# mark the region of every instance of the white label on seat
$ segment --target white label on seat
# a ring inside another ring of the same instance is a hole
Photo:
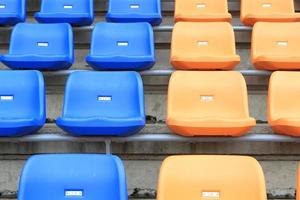
[[[281,46],[285,47],[288,46],[288,42],[286,41],[277,41],[276,44],[277,46]]]
[[[49,45],[49,43],[47,42],[39,42],[36,44],[40,47],[48,47]]]
[[[0,9],[5,9],[6,7],[6,5],[4,4],[0,4]]]
[[[140,7],[140,5],[138,4],[131,4],[130,7],[132,9],[139,9]]]
[[[219,199],[220,197],[220,192],[210,192],[204,191],[206,192],[202,192],[202,198],[209,199]]]
[[[112,96],[98,96],[98,101],[112,101]]]
[[[197,44],[199,46],[208,46],[209,42],[208,44],[208,41],[198,41]]]
[[[271,8],[272,6],[272,4],[270,3],[263,3],[262,6],[264,8]]]
[[[214,96],[210,95],[202,95],[201,94],[200,99],[205,102],[210,102],[214,100]]]
[[[72,9],[74,7],[71,5],[64,5],[64,9]]]
[[[201,9],[202,8],[206,8],[206,4],[204,3],[200,3],[196,4],[196,7]]]
[[[65,196],[68,197],[83,197],[83,190],[66,190],[65,192]]]
[[[117,45],[120,46],[128,46],[130,44],[128,42],[124,41],[121,41],[117,42]]]
[[[12,101],[14,98],[14,96],[10,95],[3,95],[5,96],[0,96],[0,100],[3,101]]]

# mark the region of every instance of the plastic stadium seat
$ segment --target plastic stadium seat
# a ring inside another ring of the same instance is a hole
[[[228,12],[228,5],[227,0],[200,0],[202,1],[196,0],[176,0],[175,3],[175,20],[176,22],[181,21],[202,22],[210,22],[223,21],[230,22],[232,18],[231,14],[229,13]]]
[[[295,70],[300,69],[300,51],[299,47],[300,43],[300,22],[292,23],[277,23],[259,22],[254,25],[252,36],[252,62],[254,66],[258,69],[269,70]]]
[[[38,22],[43,23],[69,23],[73,25],[79,26],[90,25],[93,23],[94,17],[94,1],[92,0],[42,0],[41,9],[41,11],[35,14],[35,17]]]
[[[30,69],[49,70],[53,70],[66,69],[70,67],[74,61],[73,35],[71,26],[68,24],[38,24],[20,23],[15,26],[12,32],[11,36],[9,52],[7,55],[3,55],[0,61],[2,61],[4,64],[13,69]]]
[[[65,94],[64,107],[62,117],[57,119],[57,125],[67,132],[73,135],[111,135],[116,136],[127,135],[135,133],[142,129],[145,125],[144,100],[142,79],[138,73],[134,72],[76,72],[71,74],[67,82]]]
[[[229,200],[267,200],[265,181],[264,175],[261,166],[254,158],[243,156],[222,156],[196,155],[194,156],[172,156],[167,158],[163,163],[160,172],[158,184],[157,200]]]
[[[241,0],[241,21],[246,25],[251,26],[260,21],[263,22],[291,22],[300,21],[300,14],[295,12],[294,4],[294,0],[267,0],[269,1],[261,0]]]
[[[161,23],[162,19],[160,0],[146,0],[148,1],[142,0],[110,0],[109,5],[108,12],[106,16],[107,21],[116,22],[147,22],[153,25],[158,25]]]
[[[91,45],[91,50],[90,54],[86,59],[87,63],[97,70],[142,70],[150,68],[155,64],[155,59],[154,36],[153,30],[151,26],[147,23],[128,23],[124,24],[116,23],[98,23],[95,27],[92,34]]]
[[[247,90],[245,81],[242,75],[238,72],[233,71],[227,72],[205,72],[177,71],[172,74],[169,84],[167,108],[167,125],[174,133],[185,136],[239,136],[244,134],[256,124],[255,119],[249,117],[248,108]]]
[[[300,97],[297,92],[300,92],[300,87],[299,83],[300,77],[300,72],[274,72],[270,79],[269,87],[268,108],[268,120],[271,127],[276,133],[289,135],[296,136],[300,136],[300,104],[299,106]]]
[[[171,63],[175,69],[182,70],[213,70],[218,69],[229,70],[234,68],[240,61],[240,57],[236,54],[234,32],[232,26],[226,22],[212,22],[208,23],[194,22],[179,22],[175,24],[172,37],[171,54]]]
[[[14,25],[20,22],[24,22],[26,18],[26,0],[1,0],[0,3],[0,25]]]
[[[12,71],[2,70],[0,73],[0,136],[19,136],[24,135],[38,131],[44,124],[46,119],[45,102],[45,90],[44,81],[43,77],[41,73],[37,71]]]
[[[92,200],[104,199],[115,200],[128,200],[125,172],[122,162],[118,157],[110,155],[82,154],[49,154],[47,155],[36,155],[31,157],[26,163],[22,171],[19,187],[18,200],[62,200],[69,199]]]

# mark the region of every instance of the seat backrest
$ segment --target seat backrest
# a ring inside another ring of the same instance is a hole
[[[185,199],[192,200],[267,200],[265,182],[263,172],[258,162],[254,158],[241,156],[199,156],[172,156],[166,159],[163,163],[160,172],[158,186],[158,195],[157,200],[181,200]]]
[[[22,23],[18,23],[14,28],[12,32],[10,43],[9,53],[16,55],[24,55],[22,54],[31,55],[29,54],[38,55],[68,55],[73,56],[73,36],[72,29],[70,25],[65,23],[57,24],[38,24]]]
[[[148,1],[142,0],[110,0],[109,3],[109,12],[129,14],[129,13],[133,14],[137,13],[146,14],[154,12],[155,13],[161,12],[160,5],[160,0],[146,0]]]
[[[299,50],[300,42],[300,22],[290,23],[274,23],[262,22],[258,22],[253,26],[252,39],[252,59],[261,56],[286,56],[291,57],[300,55],[300,48]]]
[[[232,27],[229,23],[225,22],[212,22],[208,23],[198,22],[179,22],[175,24],[172,36],[171,54],[179,56],[180,55],[186,55],[187,53],[190,55],[207,56],[222,55],[220,56],[232,55],[236,55],[234,31]]]
[[[91,54],[94,55],[122,55],[132,56],[143,55],[154,55],[154,36],[152,28],[150,24],[146,23],[98,23],[95,27],[92,34],[91,49]]]
[[[175,12],[181,10],[179,11],[184,11],[188,12],[185,14],[189,14],[190,11],[195,11],[192,13],[199,13],[199,15],[207,14],[224,13],[228,13],[228,5],[227,0],[217,0],[219,1],[213,0],[200,0],[202,1],[196,0],[176,0],[175,3]]]
[[[0,3],[0,14],[3,13],[19,13],[21,17],[25,15],[25,0],[1,0]]]
[[[142,80],[139,74],[135,72],[76,72],[71,74],[67,82],[65,93],[64,107],[63,112],[64,117],[80,117],[84,118],[91,117],[105,117],[120,118],[129,117],[144,116],[144,106],[143,85]]]
[[[32,119],[41,120],[45,119],[45,89],[43,76],[40,72],[36,71],[1,71],[0,74],[0,119]]]
[[[269,1],[261,0],[241,0],[241,17],[245,17],[250,14],[267,14],[277,14],[294,13],[295,11],[294,4],[294,0],[284,0],[286,1],[278,0],[267,0]]]
[[[300,108],[300,95],[299,97],[300,89],[299,81],[300,79],[300,72],[274,72],[271,77],[269,85],[268,104],[268,116],[269,120],[276,120],[280,118],[299,118]]]
[[[248,104],[247,90],[245,81],[242,75],[238,72],[233,71],[219,72],[205,72],[177,71],[172,74],[169,84],[168,95],[168,103],[167,107],[168,115],[175,117],[186,116],[186,112],[190,118],[207,118],[211,117],[230,118],[242,118],[249,117]]]
[[[126,179],[123,165],[120,159],[115,156],[106,155],[80,154],[50,154],[46,155],[40,155],[32,156],[26,163],[22,172],[19,187],[18,200],[63,200],[70,199],[93,200],[105,199],[114,200],[127,200],[127,192]]]
[[[41,12],[50,13],[89,13],[94,12],[93,9],[93,0],[42,0],[41,8]]]

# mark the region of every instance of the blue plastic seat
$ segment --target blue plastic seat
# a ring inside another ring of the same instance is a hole
[[[90,25],[93,23],[94,17],[94,4],[93,0],[42,0],[41,9],[39,13],[38,11],[35,15],[36,20],[41,23],[69,23],[76,26],[81,26]]]
[[[152,67],[155,63],[154,35],[152,27],[147,23],[98,23],[95,27],[92,34],[90,55],[86,59],[87,63],[95,69],[98,70],[144,70]]]
[[[143,85],[142,80],[139,74],[135,72],[92,72],[85,71],[83,72],[75,72],[71,74],[67,82],[65,93],[64,105],[62,117],[57,119],[56,124],[67,132],[75,136],[90,135],[96,135],[100,136],[104,135],[119,136],[129,135],[137,132],[142,129],[145,125],[144,97],[143,92]]]
[[[46,119],[45,102],[45,91],[44,80],[42,74],[38,71],[14,71],[2,70],[0,73],[0,136],[19,136],[24,135],[38,131],[44,124]]]
[[[49,154],[47,155],[35,155],[28,159],[22,171],[19,187],[18,200],[64,200],[68,199],[81,200],[128,200],[125,170],[122,162],[118,157],[110,155],[82,154]]]
[[[14,25],[20,22],[24,22],[26,18],[26,0],[0,0],[0,25]]]
[[[9,51],[8,55],[3,55],[0,59],[5,65],[13,69],[28,69],[51,70],[67,69],[73,64],[74,60],[73,35],[72,29],[70,25],[66,23],[58,24],[41,24],[19,23],[14,28],[12,32],[11,37]]]
[[[147,22],[153,25],[158,25],[161,23],[162,19],[160,0],[110,0],[109,5],[108,12],[106,16],[107,21],[116,22]]]

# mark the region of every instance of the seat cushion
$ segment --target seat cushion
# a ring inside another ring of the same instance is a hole
[[[57,125],[67,132],[73,135],[111,135],[115,136],[124,135],[128,135],[133,134],[141,130],[145,125],[145,119],[141,118],[118,118],[96,117],[91,117],[89,118],[58,118],[56,122]]]
[[[179,118],[174,119],[170,118],[167,122],[170,129],[177,134],[185,136],[212,136],[210,135],[217,136],[240,136],[244,134],[244,133],[248,131],[256,125],[256,121],[252,118],[238,119],[213,118],[200,118],[195,119]]]

